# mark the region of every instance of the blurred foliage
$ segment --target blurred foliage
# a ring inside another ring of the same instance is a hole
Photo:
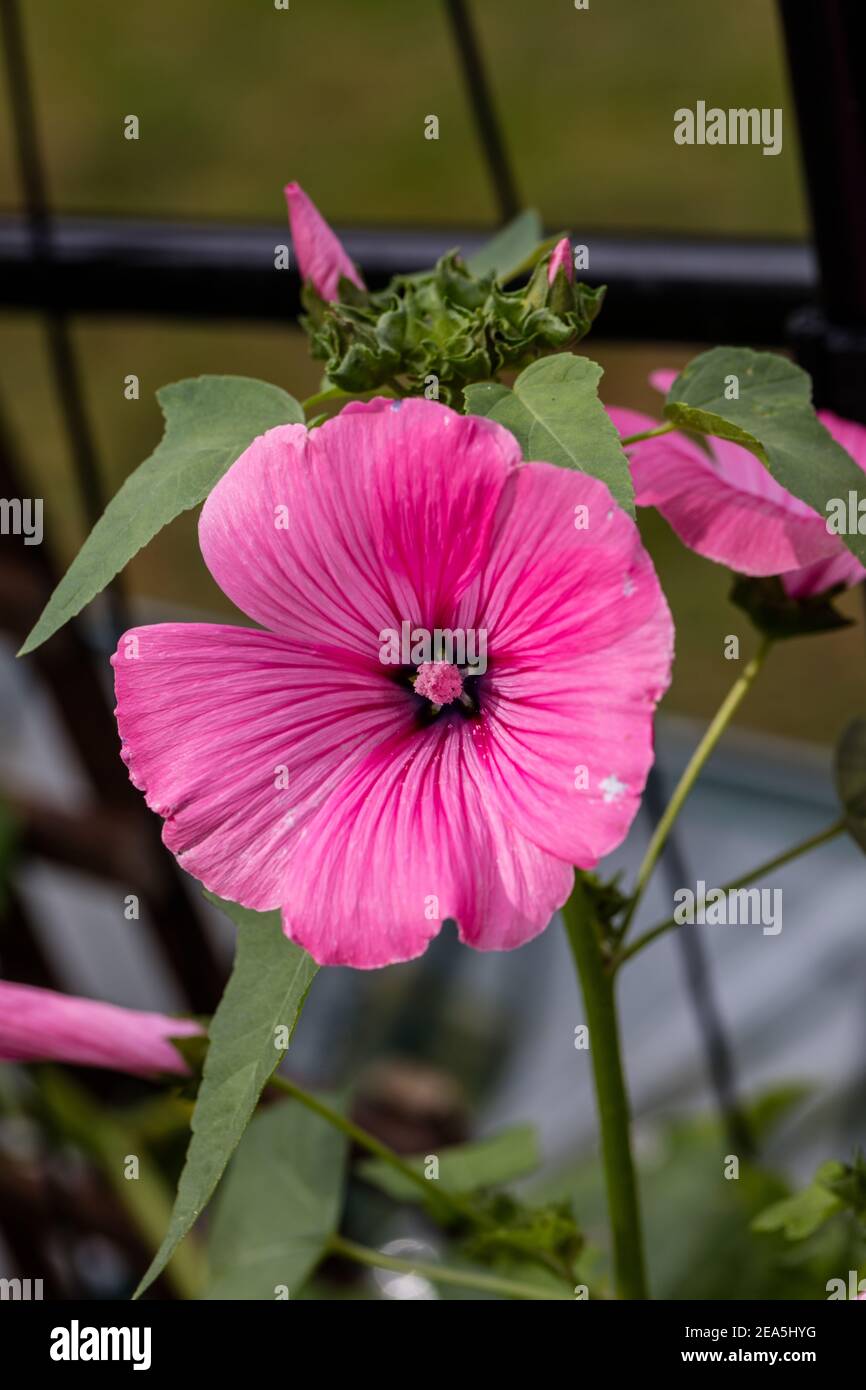
[[[866,1242],[866,1159],[858,1154],[852,1164],[844,1164],[836,1160],[830,1160],[819,1167],[811,1183],[805,1188],[792,1196],[774,1204],[758,1215],[753,1222],[753,1230],[760,1232],[782,1231],[789,1241],[798,1241],[807,1238],[822,1228],[837,1212],[850,1211],[859,1221]]]
[[[439,1180],[453,1193],[462,1193],[507,1183],[539,1167],[540,1157],[535,1130],[531,1125],[520,1125],[501,1132],[487,1139],[437,1150]],[[359,1166],[359,1175],[398,1201],[419,1202],[424,1196],[418,1186],[380,1159],[363,1159]],[[426,1155],[406,1156],[405,1161],[423,1176],[427,1166]]]
[[[757,1235],[751,1223],[772,1204],[790,1200],[787,1181],[760,1163],[740,1158],[738,1179],[724,1177],[731,1146],[716,1119],[700,1117],[675,1122],[649,1131],[637,1124],[640,1180],[651,1288],[655,1298],[693,1300],[826,1299],[826,1282],[866,1265],[866,1234],[849,1212],[839,1211],[795,1247],[778,1231]],[[595,1163],[582,1163],[566,1170],[543,1188],[545,1198],[570,1193],[588,1241],[603,1246],[606,1221],[601,1171]],[[800,1092],[772,1092],[749,1109],[749,1124],[762,1145]]]
[[[510,1176],[525,1168],[533,1145],[528,1127],[450,1151],[449,1169],[477,1188],[470,1204],[492,1221],[490,1228],[454,1228],[447,1238],[397,1186],[389,1197],[368,1185],[372,1165],[357,1152],[351,1160],[348,1193],[343,1198],[345,1147],[337,1131],[294,1101],[281,1101],[260,1111],[240,1145],[218,1194],[210,1227],[211,1283],[207,1283],[196,1238],[182,1245],[169,1271],[184,1296],[273,1298],[275,1286],[294,1281],[290,1298],[350,1299],[381,1297],[368,1271],[326,1259],[307,1283],[334,1229],[375,1248],[402,1237],[420,1241],[419,1257],[467,1270],[486,1265],[502,1276],[562,1291],[562,1267],[573,1268],[574,1282],[588,1284],[592,1297],[610,1297],[606,1213],[601,1172],[595,1160],[579,1160],[550,1177],[513,1187]],[[806,1191],[792,1193],[786,1180],[760,1160],[740,1159],[738,1177],[730,1177],[730,1146],[717,1120],[704,1116],[637,1127],[640,1180],[653,1297],[690,1300],[811,1300],[827,1298],[828,1281],[866,1272],[866,1231],[863,1220],[866,1167],[862,1158],[824,1164]],[[46,1142],[68,1163],[77,1149],[103,1174],[137,1230],[155,1248],[167,1215],[190,1107],[171,1093],[121,1105],[98,1105],[68,1076],[42,1067],[32,1073],[35,1084],[5,1098],[6,1116],[19,1106],[43,1127]],[[769,1091],[748,1107],[748,1122],[762,1148],[805,1093],[800,1086]],[[520,1255],[521,1243],[534,1250],[542,1239],[560,1274]],[[141,1182],[126,1182],[122,1176],[129,1153],[141,1157]],[[477,1292],[440,1288],[440,1298],[479,1297]]]

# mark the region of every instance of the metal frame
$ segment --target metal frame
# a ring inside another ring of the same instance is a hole
[[[140,219],[63,217],[52,221],[47,258],[34,258],[28,226],[21,218],[0,216],[0,306],[49,312],[292,323],[300,309],[300,283],[295,270],[274,270],[275,247],[287,241],[287,227],[151,221]],[[791,313],[816,296],[819,281],[812,248],[797,242],[630,236],[578,231],[589,250],[588,281],[609,285],[609,296],[593,330],[593,337],[629,341],[749,341],[778,345],[787,342],[787,322]],[[370,288],[382,288],[394,274],[414,272],[432,264],[444,252],[459,245],[469,255],[488,238],[476,228],[378,229],[338,228],[351,258],[362,266]]]
[[[588,278],[611,288],[593,337],[631,341],[744,341],[791,348],[814,375],[817,403],[866,420],[866,117],[858,62],[866,35],[866,9],[861,0],[779,0],[815,229],[815,246],[785,242],[630,236],[576,230],[591,251]],[[275,282],[274,247],[286,239],[286,228],[105,218],[54,217],[49,207],[18,0],[0,0],[0,17],[25,214],[0,217],[0,306],[42,315],[51,369],[82,499],[91,524],[104,507],[100,469],[67,317],[77,313],[291,322],[299,308],[299,282],[291,270]],[[141,884],[159,942],[193,1008],[207,1011],[217,998],[222,973],[211,953],[195,900],[174,861],[159,845],[157,823],[129,784],[117,754],[113,721],[80,626],[72,622],[36,655],[37,668],[89,776],[103,813],[72,824],[42,806],[18,807],[25,851]],[[520,201],[466,0],[444,0],[459,63],[502,221],[514,214]],[[455,244],[470,251],[485,238],[477,229],[445,228],[433,230],[346,229],[342,239],[374,288],[396,273],[421,269]],[[733,1135],[745,1145],[730,1059],[702,950],[693,934],[682,934],[684,961],[720,1105]],[[0,626],[21,638],[47,597],[55,578],[47,548],[5,547],[0,552]],[[19,899],[12,896],[0,938],[7,967],[23,978],[50,984],[50,971]],[[0,494],[23,495],[23,469],[0,417]],[[120,631],[127,621],[119,585],[110,596],[112,625]],[[660,789],[657,779],[647,793],[650,813],[657,807]],[[685,882],[673,845],[667,868]]]

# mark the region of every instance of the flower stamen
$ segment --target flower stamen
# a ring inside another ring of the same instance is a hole
[[[463,693],[463,681],[459,669],[451,663],[444,661],[431,661],[420,664],[414,682],[415,693],[426,698],[438,709],[462,697]]]

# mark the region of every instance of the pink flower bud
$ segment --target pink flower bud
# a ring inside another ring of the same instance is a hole
[[[105,1068],[140,1075],[167,1073],[187,1075],[186,1062],[168,1039],[202,1034],[202,1027],[194,1021],[134,1010],[27,985],[0,981],[0,1061],[57,1061]]]
[[[311,283],[322,299],[333,302],[339,299],[339,278],[344,277],[361,289],[365,288],[363,281],[339,239],[298,183],[289,183],[284,190],[288,206],[289,220],[295,254],[302,279]]]
[[[572,284],[574,280],[574,268],[571,247],[567,237],[563,237],[554,248],[548,266],[548,283],[552,285],[560,268],[564,269],[567,279]]]

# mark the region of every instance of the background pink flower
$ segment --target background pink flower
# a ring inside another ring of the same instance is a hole
[[[684,434],[676,432],[635,444],[628,449],[637,506],[655,506],[684,543],[699,554],[744,575],[759,576],[779,575],[789,596],[803,599],[839,584],[850,586],[864,578],[866,570],[837,535],[827,531],[826,518],[782,487],[749,449],[714,437],[707,441],[710,453]],[[866,428],[827,411],[818,411],[818,418],[861,468],[866,472]],[[609,412],[623,438],[658,426],[661,421],[613,406]],[[662,369],[651,374],[650,380],[656,388],[666,394],[678,373]]]
[[[344,276],[362,290],[365,284],[337,236],[309,197],[297,183],[289,183],[285,188],[293,246],[302,280],[311,282],[322,299],[335,302],[339,297],[339,280]]]
[[[131,778],[165,821],[164,838],[183,866],[219,894],[258,909],[282,908],[285,931],[321,963],[373,967],[419,955],[446,917],[456,919],[462,939],[480,949],[515,947],[541,931],[571,890],[573,863],[589,868],[624,839],[652,761],[652,709],[669,681],[673,628],[658,582],[634,524],[600,483],[583,474],[523,460],[508,430],[426,400],[377,401],[351,406],[309,435],[301,425],[280,427],[255,440],[207,498],[200,521],[201,550],[214,579],[245,613],[268,630],[179,623],[140,628],[114,654],[118,721]],[[486,632],[488,668],[483,675],[382,665],[380,633],[400,630],[405,620],[415,629]]]
[[[137,1011],[22,984],[0,981],[0,1061],[56,1061],[104,1068],[143,1075],[164,1073],[186,1074],[188,1068],[169,1038],[202,1034],[202,1026],[190,1019],[177,1019],[155,1013]]]

